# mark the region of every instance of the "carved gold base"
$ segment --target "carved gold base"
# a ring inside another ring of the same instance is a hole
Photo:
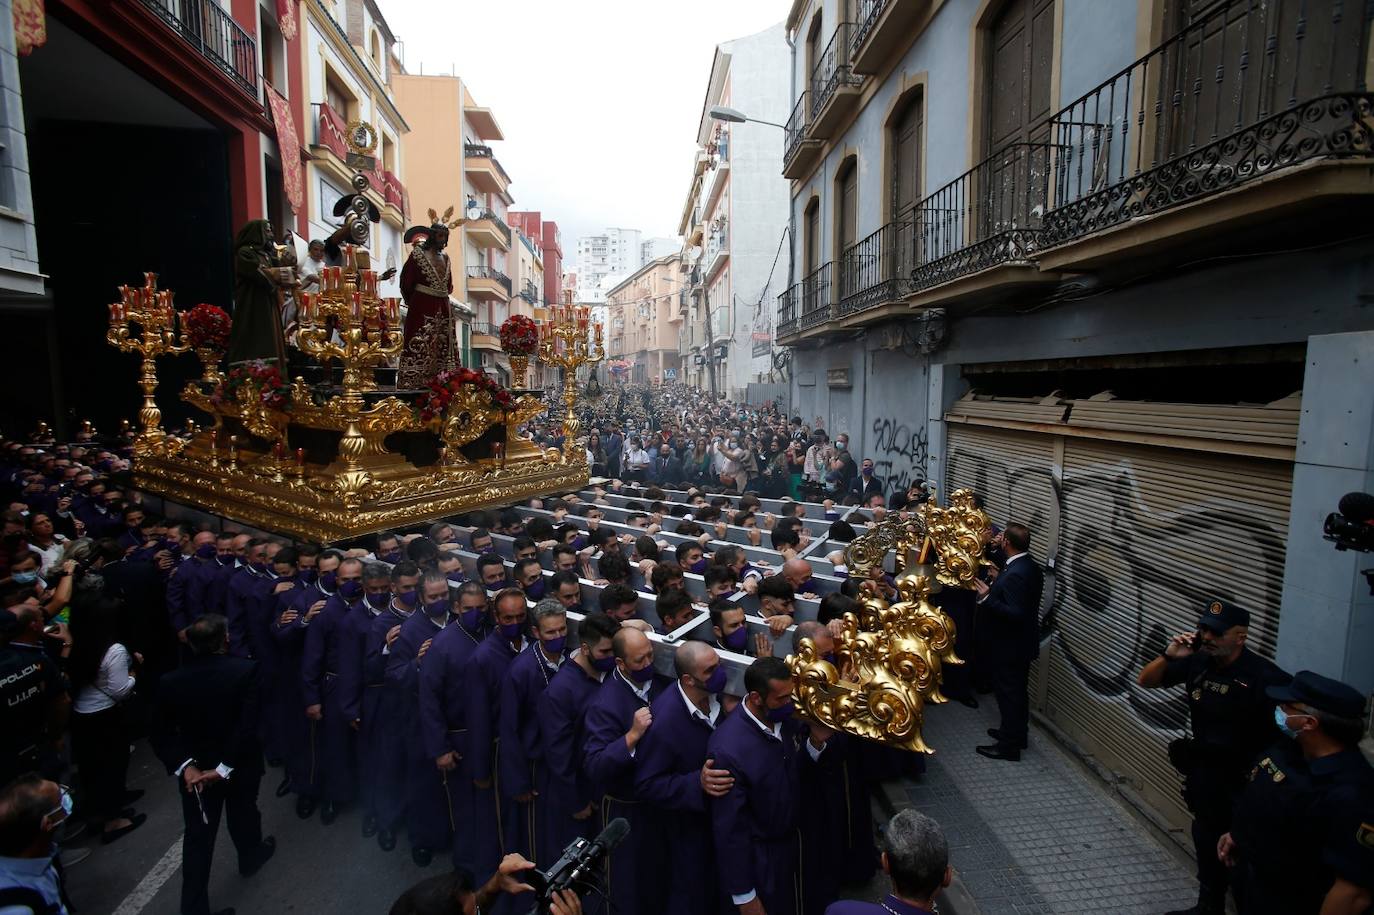
[[[277,461],[271,455],[240,450],[233,465],[222,451],[214,457],[208,442],[199,437],[180,450],[169,449],[136,457],[133,472],[136,487],[169,500],[260,529],[318,543],[328,543],[386,530],[432,522],[474,510],[504,506],[533,497],[574,490],[588,485],[588,466],[553,462],[533,447],[506,458],[503,468],[494,461],[480,461],[448,467],[415,467],[405,462],[388,460],[385,467],[352,471],[314,466],[299,469],[290,459]]]

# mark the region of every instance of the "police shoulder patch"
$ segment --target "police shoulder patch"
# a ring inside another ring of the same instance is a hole
[[[1213,601],[1209,607],[1209,612],[1214,615],[1220,615],[1222,612],[1222,604],[1218,601]]]
[[[1356,841],[1364,848],[1374,851],[1374,824],[1366,823],[1361,823],[1357,830]]]

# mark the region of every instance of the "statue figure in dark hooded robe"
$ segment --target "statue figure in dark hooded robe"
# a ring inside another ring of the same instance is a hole
[[[295,285],[294,266],[284,266],[279,259],[269,220],[259,219],[248,222],[240,231],[235,241],[234,266],[235,284],[231,334],[226,361],[229,366],[257,360],[274,361],[284,372],[286,367],[280,290]]]

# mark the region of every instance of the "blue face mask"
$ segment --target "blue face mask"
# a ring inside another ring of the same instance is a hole
[[[537,601],[544,596],[546,586],[545,581],[541,578],[528,587],[525,591],[527,597],[531,600]]]
[[[362,595],[363,591],[363,587],[360,581],[356,580],[348,580],[339,584],[338,591],[339,595],[347,601],[352,602]]]
[[[748,632],[746,626],[741,626],[723,639],[723,643],[727,649],[736,652],[743,652],[746,647],[748,639]]]
[[[616,665],[616,658],[612,655],[602,658],[593,658],[590,663],[594,670],[604,673],[614,669]]]
[[[630,679],[634,682],[640,684],[644,684],[650,682],[654,675],[654,666],[650,664],[645,667],[637,670],[633,670],[629,672]]]
[[[435,601],[424,603],[424,611],[428,617],[436,620],[447,615],[449,604],[447,597]]]
[[[403,557],[401,550],[394,550],[377,556],[382,561],[393,565],[399,563]]]
[[[333,591],[337,583],[337,575],[336,571],[331,570],[320,575],[318,580],[320,585],[327,591]]]
[[[203,560],[207,560],[213,558],[216,554],[216,548],[214,544],[203,544],[195,549],[195,556]]]
[[[793,717],[794,711],[794,703],[790,700],[784,704],[776,708],[767,709],[767,717],[770,722],[783,722]]]
[[[302,584],[306,585],[313,584],[317,578],[317,572],[314,568],[300,570],[297,575],[297,580]]]
[[[485,612],[484,608],[464,609],[460,614],[460,622],[463,628],[471,632],[476,632],[480,626]]]
[[[712,674],[702,685],[703,689],[710,694],[717,694],[723,691],[726,686],[727,680],[727,676],[726,671],[723,666],[718,666]]]
[[[24,584],[29,584],[34,583],[37,579],[38,575],[36,571],[28,571],[24,572],[14,572],[11,577],[15,583]]]
[[[697,574],[703,574],[707,567],[707,561],[705,557],[702,557],[689,566],[690,571]]]
[[[1284,712],[1281,707],[1276,706],[1274,714],[1275,716],[1275,724],[1282,733],[1289,738],[1298,738],[1299,731],[1290,727],[1288,723],[1289,718],[1294,717],[1309,717],[1304,715],[1295,715],[1291,716]]]
[[[524,623],[511,623],[507,624],[501,624],[499,628],[503,637],[513,642],[520,637],[524,627]]]
[[[418,599],[418,592],[414,589],[410,589],[405,591],[401,592],[396,595],[396,599],[405,606],[413,609]]]
[[[390,599],[390,594],[386,592],[375,594],[370,594],[366,596],[366,600],[372,608],[380,611],[385,608]]]

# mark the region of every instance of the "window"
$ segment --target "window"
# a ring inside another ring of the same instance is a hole
[[[380,37],[378,31],[374,29],[371,34],[370,43],[370,55],[373,63],[379,73],[383,72],[383,62]]]
[[[353,120],[356,103],[353,95],[331,70],[326,67],[325,84],[325,100],[329,107],[347,122]]]
[[[803,238],[803,269],[804,275],[809,275],[815,272],[819,267],[820,231],[820,208],[818,199],[813,198],[807,207],[804,215]]]
[[[899,109],[890,129],[890,143],[889,148],[891,157],[889,194],[890,214],[894,220],[905,217],[920,199],[921,191],[920,167],[923,126],[923,100],[920,90],[914,90]]]
[[[857,160],[851,157],[842,164],[836,177],[835,188],[836,211],[835,216],[835,247],[834,260],[839,269],[840,296],[848,295],[856,291],[857,279],[856,266],[846,254],[857,240],[857,183],[858,177]]]
[[[981,153],[986,156],[1008,144],[1043,138],[1048,132],[1048,126],[1041,126],[1051,112],[1051,78],[1054,37],[1054,0],[1009,0],[988,28],[988,75],[986,81],[984,147]]]

